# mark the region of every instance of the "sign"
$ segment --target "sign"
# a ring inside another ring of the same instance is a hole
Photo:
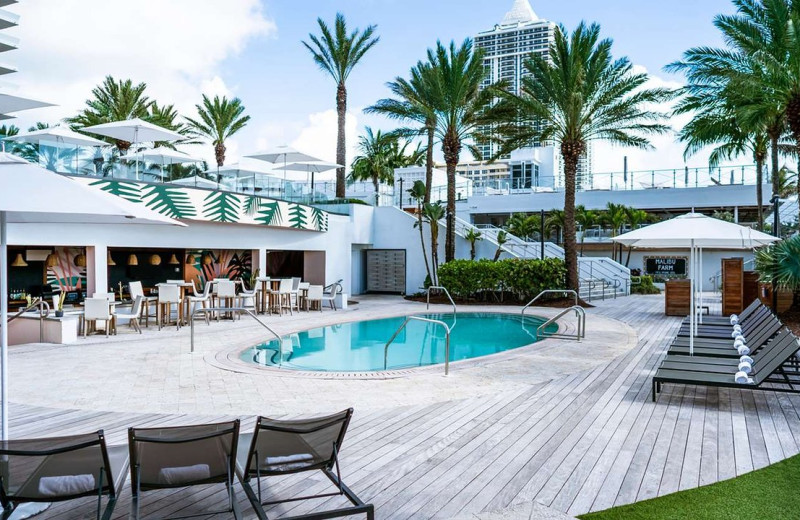
[[[685,257],[649,257],[645,259],[645,273],[648,275],[660,275],[664,276],[677,275],[686,275],[686,265],[687,261]]]

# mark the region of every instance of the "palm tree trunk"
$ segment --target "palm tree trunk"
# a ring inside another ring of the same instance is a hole
[[[435,137],[435,129],[432,123],[428,121],[427,134],[426,167],[426,171],[425,186],[426,188],[424,202],[429,203],[430,201],[432,184],[433,166],[434,162],[433,157],[433,152]]]
[[[779,159],[778,142],[780,135],[779,133],[776,134],[770,133],[770,145],[771,171],[773,196],[779,194],[780,189],[779,174]]]
[[[431,271],[432,276],[431,280],[433,285],[438,285],[438,222],[431,221],[429,224],[431,235],[431,257],[432,263]]]
[[[336,179],[336,197],[342,199],[346,197],[345,186],[345,177],[346,153],[346,139],[345,130],[347,102],[347,94],[344,82],[340,82],[337,87],[336,105],[337,107],[337,146],[336,159],[337,163],[344,166],[337,168]]]
[[[375,194],[375,207],[379,206],[380,197],[379,188],[379,180],[377,176],[373,176],[373,178],[372,178]]]
[[[455,204],[456,192],[455,188],[456,170],[459,158],[461,145],[460,138],[450,131],[446,136],[443,142],[443,151],[447,167],[447,189],[446,220],[445,263],[455,259]]]
[[[220,142],[214,146],[215,151],[215,157],[218,167],[222,167],[224,165],[226,149],[224,142]]]
[[[423,224],[422,213],[422,204],[418,203],[417,210],[417,214],[418,226],[420,235],[421,247],[426,270],[428,277],[431,281],[433,280],[425,245]]]
[[[760,155],[756,156],[757,196],[757,228],[759,231],[763,231],[764,220],[763,209],[763,176],[764,158]]]
[[[576,235],[575,213],[576,179],[578,160],[583,150],[580,143],[561,143],[561,149],[564,162],[565,179],[563,245],[565,251],[566,283],[567,289],[579,291],[579,280]]]
[[[476,254],[476,245],[474,241],[471,242],[470,253],[470,258],[471,260],[475,260]]]

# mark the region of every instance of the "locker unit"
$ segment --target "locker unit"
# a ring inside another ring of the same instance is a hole
[[[376,249],[366,250],[366,286],[367,292],[395,293],[405,294],[406,282],[406,250]]]

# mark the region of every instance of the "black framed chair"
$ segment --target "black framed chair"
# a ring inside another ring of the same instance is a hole
[[[353,411],[351,408],[329,416],[296,420],[279,420],[259,416],[253,434],[242,434],[237,455],[237,475],[259,519],[268,519],[264,507],[283,503],[336,496],[344,496],[353,506],[286,518],[323,519],[364,514],[368,520],[374,520],[374,505],[365,503],[342,482],[338,457]],[[333,484],[335,491],[313,495],[264,501],[262,494],[262,478],[320,470]],[[256,480],[256,491],[250,484]]]
[[[173,518],[183,518],[228,513],[233,513],[234,518],[241,518],[233,487],[235,461],[240,423],[239,419],[228,422],[185,426],[152,428],[129,428],[129,441],[132,497],[131,512],[134,519],[140,518],[140,501],[142,492],[220,483],[226,486],[228,497],[228,509],[216,511],[205,511]]]
[[[68,501],[84,497],[97,496],[96,518],[106,520],[111,518],[128,469],[128,450],[126,445],[107,447],[103,430],[92,433],[59,437],[0,441],[0,502],[3,507],[2,520],[8,520],[21,503],[31,502],[46,503]],[[102,507],[103,496],[108,497],[106,508]],[[76,515],[85,514],[75,510]]]

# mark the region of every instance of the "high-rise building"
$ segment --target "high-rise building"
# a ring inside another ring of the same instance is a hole
[[[485,54],[484,65],[488,72],[483,87],[499,81],[507,81],[510,92],[520,93],[522,78],[529,75],[524,66],[524,61],[534,53],[548,59],[556,28],[556,23],[538,18],[528,0],[515,0],[511,10],[506,13],[501,22],[489,30],[478,33],[475,37],[475,46],[484,50]],[[586,155],[578,164],[578,184],[589,184],[591,177],[591,150],[588,150]],[[563,172],[563,165],[557,149],[553,151],[556,157],[552,162],[555,169],[548,178],[552,178],[554,184],[558,184]],[[498,151],[493,143],[482,143],[479,148],[485,160],[491,157]],[[515,154],[520,162],[519,166],[523,171],[533,168],[533,154],[529,152],[531,165],[525,163],[524,154]],[[537,143],[532,146],[545,147],[551,143]],[[508,163],[513,171],[513,158],[503,158],[512,162]]]

